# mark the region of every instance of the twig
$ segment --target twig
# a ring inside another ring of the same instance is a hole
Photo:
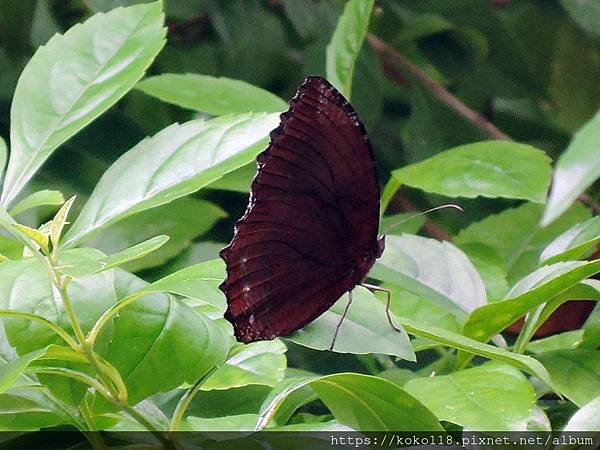
[[[511,140],[511,138],[482,116],[467,106],[445,88],[432,79],[415,64],[399,52],[389,46],[373,34],[369,33],[367,39],[370,45],[383,60],[392,60],[396,62],[416,79],[437,98],[475,125],[493,139],[504,140]]]
[[[484,132],[492,139],[512,141],[511,137],[503,132],[487,119],[470,108],[445,88],[431,78],[416,65],[402,54],[388,45],[376,36],[370,33],[367,36],[368,42],[378,55],[383,67],[384,74],[391,80],[405,87],[410,86],[406,79],[391,63],[396,62],[437,98]],[[591,209],[595,215],[600,215],[600,204],[590,197],[587,193],[583,193],[577,198]],[[423,228],[433,236],[443,230],[439,229],[431,229],[431,222],[427,220]]]
[[[207,24],[211,21],[207,13],[203,13],[198,15],[190,17],[184,21],[180,22],[169,21],[167,25],[169,33],[178,34],[183,34],[193,28],[197,26],[202,26]]]

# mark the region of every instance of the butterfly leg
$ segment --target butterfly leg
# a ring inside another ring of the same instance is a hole
[[[336,327],[333,339],[329,348],[330,351],[332,351],[339,332],[339,330],[346,316],[350,306],[352,302],[352,291],[348,292],[349,299],[341,318],[338,323]]]
[[[386,296],[386,315],[389,323],[392,328],[397,331],[402,333],[402,330],[397,327],[393,322],[390,312],[391,294],[391,290],[378,286],[365,283],[361,283],[362,286],[372,291],[384,292]]]

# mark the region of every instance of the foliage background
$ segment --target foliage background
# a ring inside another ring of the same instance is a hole
[[[373,12],[368,30],[415,63],[433,80],[516,141],[536,147],[556,161],[569,145],[575,132],[591,120],[600,107],[600,12],[595,1],[425,1],[379,0]],[[531,398],[533,390],[511,366],[478,366],[481,373],[453,371],[454,353],[444,348],[432,350],[429,342],[423,340],[418,362],[396,361],[385,355],[331,353],[288,342],[256,345],[256,354],[247,357],[260,369],[260,382],[238,367],[207,384],[190,408],[189,428],[202,429],[221,426],[239,429],[254,425],[257,413],[275,403],[284,372],[289,382],[302,375],[348,372],[377,375],[395,383],[417,398],[432,397],[427,406],[437,418],[398,396],[406,413],[383,424],[368,421],[352,424],[343,411],[358,405],[327,389],[328,378],[320,378],[306,391],[294,386],[305,398],[293,402],[298,408],[318,396],[323,403],[309,405],[292,416],[291,423],[321,423],[379,429],[403,426],[406,418],[421,412],[415,426],[436,429],[438,419],[476,429],[518,429],[535,421],[534,412],[545,428],[561,429],[578,408],[595,400],[598,411],[600,360],[595,350],[578,349],[586,355],[561,354],[561,361],[593,361],[580,374],[587,386],[573,393],[568,380],[553,380],[570,401],[540,400],[535,408],[518,404],[501,418],[490,414],[488,422],[464,422],[444,410],[444,405],[462,400],[444,398],[443,405],[435,405],[435,389],[448,393],[447,384],[464,385],[516,378],[509,399]],[[325,54],[346,2],[335,0],[227,1],[165,0],[167,42],[146,75],[196,73],[244,80],[288,100],[307,74],[325,74]],[[460,145],[490,139],[489,135],[437,98],[392,59],[365,43],[358,56],[352,86],[352,102],[366,125],[375,150],[382,186],[389,182],[392,171]],[[154,281],[197,263],[217,258],[218,250],[230,239],[233,224],[246,208],[248,186],[255,169],[253,162],[192,195],[134,215],[84,242],[110,255],[159,234],[170,235],[169,242],[145,258],[128,262],[124,267],[146,281]],[[442,212],[432,214],[421,229],[421,235],[452,241],[468,255],[483,278],[489,299],[500,300],[519,279],[535,270],[541,251],[564,230],[593,216],[580,202],[544,233],[537,226],[544,208],[533,202],[529,192],[522,196],[494,195],[456,200],[466,211],[462,214]],[[141,84],[54,153],[25,189],[28,194],[44,189],[60,190],[67,197],[78,195],[71,214],[75,217],[107,169],[127,150],[173,123],[222,114],[194,111],[193,105],[158,100],[169,95]],[[0,134],[9,143],[11,101],[18,77],[37,48],[57,32],[61,33],[98,12],[137,3],[125,0],[1,0],[0,11]],[[390,203],[388,213],[422,210],[449,200],[439,188],[426,189],[410,182],[410,174],[402,173],[404,185]],[[462,327],[446,311],[430,305],[427,312],[420,311],[418,295],[396,292],[404,304],[393,311],[459,333]],[[389,387],[369,386],[373,380],[340,375],[333,379],[338,387],[350,386],[357,396],[377,391],[383,399]],[[19,222],[35,228],[52,218],[58,206],[43,206],[18,215]],[[548,162],[532,157],[523,149],[522,163],[533,179],[544,178]],[[157,394],[153,401],[167,416],[174,410],[177,394]],[[540,346],[537,353],[576,346],[567,334],[564,345],[554,340]],[[495,148],[517,167],[522,161],[513,147]],[[434,387],[418,380],[433,372],[450,376]],[[36,428],[42,422],[24,420],[2,425],[7,429]],[[598,200],[598,183],[587,188],[586,205]],[[553,356],[546,365],[552,376],[563,368]],[[424,221],[413,221],[401,230],[416,234]],[[437,255],[461,259],[449,249],[439,247]],[[2,252],[12,259],[22,250],[8,246]],[[402,247],[419,249],[420,241],[405,241]],[[510,247],[511,239],[524,239],[523,248]],[[528,236],[503,234],[511,226]],[[278,425],[284,425],[289,417],[279,409]],[[501,241],[495,248],[488,238],[497,233]],[[97,420],[107,428],[115,424],[105,417]],[[444,164],[432,169],[443,179]],[[596,272],[595,267],[579,277],[584,279]],[[480,251],[482,242],[495,252]],[[141,386],[136,398],[147,398]],[[505,210],[515,217],[495,216]],[[223,416],[235,416],[228,422],[219,422]],[[214,310],[199,308],[210,316]],[[501,259],[512,260],[508,268]],[[503,401],[499,395],[490,404]],[[569,328],[580,328],[581,320]],[[413,176],[423,180],[422,171]]]

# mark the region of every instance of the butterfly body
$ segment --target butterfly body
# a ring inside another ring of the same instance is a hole
[[[377,237],[379,221],[379,189],[372,150],[365,129],[353,108],[331,84],[321,77],[308,77],[291,101],[289,110],[282,114],[280,126],[272,131],[269,147],[257,157],[258,170],[252,185],[248,207],[245,214],[236,224],[232,242],[220,252],[227,265],[227,277],[220,287],[226,296],[228,306],[224,317],[233,324],[236,337],[242,343],[288,335],[309,323],[328,309],[344,294],[362,282],[383,249],[383,240]]]

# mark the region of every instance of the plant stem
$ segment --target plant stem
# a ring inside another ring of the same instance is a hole
[[[87,401],[88,400],[84,398],[79,408],[81,415],[85,422],[88,430],[83,433],[88,441],[90,443],[94,450],[107,450],[107,447],[104,441],[98,432],[99,431],[95,422]]]
[[[71,278],[65,277],[61,280],[57,280],[59,284],[56,286],[59,290],[65,309],[67,313],[72,326],[76,337],[81,345],[83,345],[85,341],[85,336],[82,330],[67,292],[69,282]],[[56,275],[56,272],[52,269],[54,274]]]
[[[172,418],[170,427],[171,431],[179,431],[181,424],[184,414],[192,400],[199,391],[202,386],[211,375],[217,370],[217,366],[213,366],[210,370],[199,379],[194,386],[187,391],[182,397],[178,403],[175,410]]]
[[[93,388],[109,401],[113,402],[114,400],[107,388],[95,379],[86,374],[66,368],[58,367],[46,367],[32,366],[27,369],[27,372],[38,373],[61,376],[74,379],[88,386]]]
[[[415,64],[399,52],[391,47],[370,32],[367,36],[368,42],[380,57],[387,58],[396,62],[412,76],[416,79],[429,91],[437,98],[459,114],[467,119],[475,126],[483,131],[492,139],[505,140],[511,140],[511,138],[500,130],[492,123],[466,105],[444,87],[437,83]]]
[[[132,407],[127,404],[120,405],[123,409],[128,414],[143,426],[159,440],[165,449],[173,450],[177,450],[177,446],[167,437],[160,431],[147,419],[140,413]]]
[[[130,295],[131,296],[126,297],[103,313],[101,317],[97,320],[92,330],[88,333],[87,342],[93,347],[94,343],[102,329],[110,319],[111,319],[122,309],[138,300],[148,293],[150,293],[141,291]]]

